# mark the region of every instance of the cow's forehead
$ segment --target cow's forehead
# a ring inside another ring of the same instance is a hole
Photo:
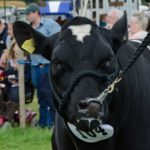
[[[66,28],[61,32],[59,41],[57,43],[55,48],[53,52],[53,59],[59,59],[63,62],[69,62],[70,64],[70,60],[74,64],[76,61],[77,63],[82,61],[82,60],[86,61],[84,60],[92,61],[94,58],[94,62],[98,62],[101,58],[104,59],[108,57],[112,57],[113,56],[113,52],[111,46],[99,28],[96,27],[91,24],[83,24],[81,25],[71,25]]]
[[[76,36],[76,40],[82,42],[83,42],[84,38],[91,35],[92,25],[88,24],[83,24],[85,25],[72,25],[67,28],[70,29],[72,33],[73,36]]]
[[[70,57],[72,57],[72,61],[74,57],[76,61],[87,60],[92,57],[94,58],[98,56],[99,57],[98,59],[112,55],[112,50],[111,46],[108,42],[103,33],[98,27],[93,25],[93,24],[88,23],[84,24],[73,24],[69,25],[63,29],[61,33],[57,43],[55,46],[53,53],[53,59],[55,58],[59,58],[60,60],[64,60],[65,62],[70,61]]]

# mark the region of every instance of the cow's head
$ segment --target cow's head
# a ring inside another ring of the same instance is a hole
[[[72,83],[78,76],[84,72],[92,72],[99,74],[103,78],[98,78],[90,76],[84,76],[75,86],[70,92],[69,98],[63,111],[63,115],[66,117],[65,120],[74,124],[83,130],[88,130],[95,127],[102,119],[105,115],[105,109],[101,110],[102,109],[100,104],[92,102],[87,105],[85,102],[92,98],[97,98],[103,90],[107,87],[110,82],[109,77],[115,76],[118,69],[118,65],[115,56],[119,48],[123,42],[127,30],[126,21],[126,16],[123,16],[115,25],[111,30],[101,29],[94,24],[93,22],[86,18],[77,17],[69,21],[63,28],[61,32],[56,34],[49,38],[45,37],[31,28],[28,24],[21,22],[16,22],[14,25],[14,34],[19,45],[23,50],[33,53],[37,53],[41,54],[45,57],[51,61],[51,76],[54,89],[61,95],[63,96]],[[108,103],[105,105],[109,105]]]

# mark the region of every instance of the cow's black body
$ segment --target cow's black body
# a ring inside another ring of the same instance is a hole
[[[149,117],[150,111],[150,102],[149,93],[150,89],[149,85],[150,77],[150,53],[147,49],[140,57],[136,63],[133,67],[126,75],[119,86],[119,91],[112,99],[113,111],[112,109],[111,123],[114,127],[115,131],[115,135],[111,138],[107,140],[92,144],[85,143],[79,140],[71,134],[68,131],[63,120],[59,114],[56,114],[56,117],[53,141],[57,148],[53,149],[60,150],[93,150],[91,149],[98,150],[138,150],[150,150],[150,121]],[[124,67],[131,58],[137,48],[138,43],[129,42],[123,46],[118,53],[117,57],[118,57],[120,64],[120,69]]]
[[[60,34],[48,39],[46,39],[26,24],[18,22],[14,26],[14,32],[20,48],[24,40],[31,38],[35,40],[36,53],[40,53],[45,57],[51,60],[51,74],[54,86],[59,93],[63,95],[72,80],[79,74],[84,71],[93,71],[100,74],[105,73],[109,75],[124,68],[136,50],[139,45],[132,41],[122,44],[126,32],[125,19],[123,18],[119,21],[110,32],[104,29],[97,30],[99,29],[92,23],[86,19],[82,18],[75,18],[74,20],[68,23]],[[150,79],[150,54],[149,50],[145,50],[145,51],[131,69],[127,73],[119,84],[117,92],[114,92],[109,103],[108,101],[109,113],[106,122],[114,127],[114,134],[111,138],[95,143],[87,143],[79,140],[67,129],[64,119],[59,113],[56,113],[55,127],[53,132],[52,141],[53,150],[126,150],[150,150],[150,121],[149,117],[150,111],[150,85],[149,87]],[[79,101],[91,97],[97,97],[106,87],[104,83],[89,77],[84,77],[79,83],[71,94],[71,96],[63,113],[66,115],[65,121],[73,123],[79,110],[78,105]],[[91,24],[93,28],[91,36],[85,36],[84,43],[77,41],[68,28],[70,25],[81,25],[84,24]],[[112,57],[118,58],[109,65],[103,64],[106,60],[106,59]],[[16,35],[22,32],[21,38]],[[43,43],[42,47],[40,43]]]

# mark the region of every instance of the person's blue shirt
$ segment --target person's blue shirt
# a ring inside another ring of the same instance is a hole
[[[58,23],[51,19],[42,17],[40,23],[40,24],[34,29],[38,31],[47,37],[49,37],[58,32],[60,32],[61,28]],[[50,63],[47,59],[42,56],[38,54],[32,54],[31,57],[31,64],[32,66],[36,66],[40,64],[48,64]]]

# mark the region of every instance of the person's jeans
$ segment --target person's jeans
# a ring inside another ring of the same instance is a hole
[[[32,83],[37,90],[37,94],[39,106],[39,125],[42,127],[50,127],[52,126],[54,121],[55,111],[53,103],[51,90],[50,86],[49,73],[49,64],[47,64],[43,66],[32,66],[31,71],[32,79]]]

